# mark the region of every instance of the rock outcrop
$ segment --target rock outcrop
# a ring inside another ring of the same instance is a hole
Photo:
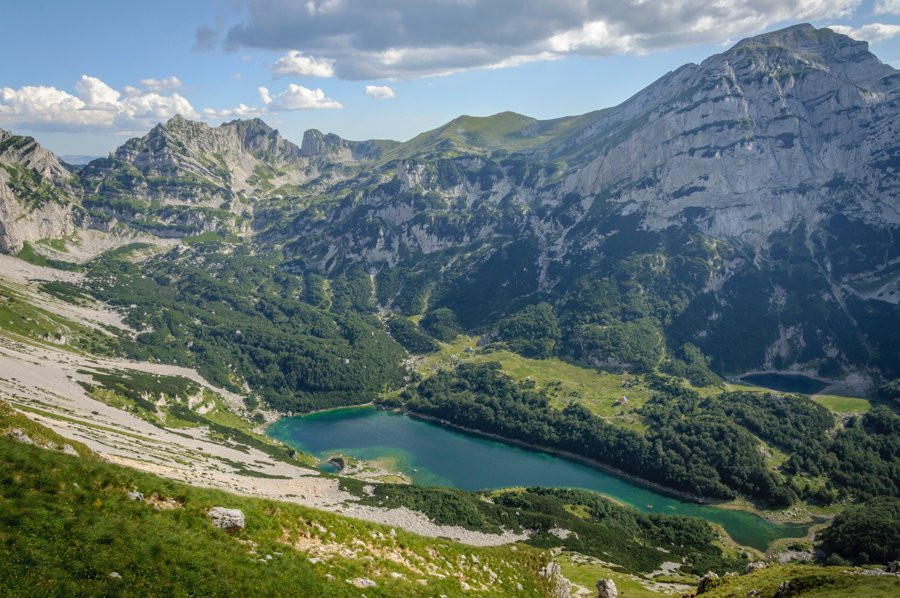
[[[239,530],[245,528],[245,518],[244,514],[241,510],[222,507],[212,507],[208,512],[208,515],[212,521],[213,525],[220,528],[231,531]]]
[[[552,598],[569,598],[571,595],[571,583],[563,576],[561,568],[558,563],[551,561],[544,566],[540,571],[540,576],[548,580],[549,585]]]
[[[596,587],[598,594],[598,598],[618,598],[618,592],[617,587],[612,579],[602,579],[597,582]]]
[[[25,242],[34,242],[42,239],[64,237],[74,233],[82,218],[78,203],[78,190],[75,178],[52,153],[40,146],[33,138],[15,135],[0,128],[0,253],[15,253],[20,250]]]

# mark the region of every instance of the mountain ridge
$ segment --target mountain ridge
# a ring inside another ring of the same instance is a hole
[[[578,288],[610,281],[624,297],[650,294],[654,298],[641,311],[672,350],[693,343],[710,355],[743,338],[746,347],[715,365],[720,372],[786,368],[798,371],[897,370],[900,366],[889,354],[890,339],[864,324],[875,314],[898,323],[900,238],[900,145],[896,142],[900,107],[900,73],[870,53],[867,44],[829,30],[800,25],[743,40],[724,52],[674,70],[617,106],[571,117],[542,121],[507,111],[488,117],[463,116],[405,142],[351,141],[310,129],[298,147],[259,119],[233,121],[214,127],[178,116],[127,142],[108,158],[93,161],[78,173],[90,227],[125,225],[159,236],[181,238],[206,233],[236,234],[258,248],[285,252],[285,270],[336,276],[358,267],[392,290],[378,296],[381,307],[408,314],[450,308],[466,330],[489,331],[499,319],[535,302],[549,301],[569,326],[564,344],[575,358],[598,364],[623,361],[584,344],[589,330],[635,317],[614,309],[594,321],[579,314]],[[748,284],[763,332],[750,344],[740,324]],[[661,264],[654,280],[632,263],[640,259]],[[672,288],[649,290],[664,279],[683,297],[677,307],[671,301]],[[693,264],[689,275],[678,260]],[[803,314],[790,307],[807,304]]]

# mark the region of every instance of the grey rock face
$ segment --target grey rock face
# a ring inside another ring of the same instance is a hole
[[[63,237],[74,233],[80,220],[78,205],[78,190],[73,176],[52,153],[43,148],[31,137],[18,136],[0,129],[0,252],[14,253],[21,249],[25,242],[33,242],[44,238]]]
[[[540,570],[539,574],[550,582],[551,586],[551,595],[555,598],[569,598],[571,594],[571,584],[562,574],[560,566],[556,562],[550,561],[545,567]]]
[[[61,449],[63,453],[70,456],[79,457],[79,454],[72,445],[68,444],[64,444]]]
[[[836,186],[852,185],[855,207],[864,218],[879,222],[900,223],[900,208],[896,201],[900,187],[900,172],[885,163],[884,156],[897,156],[896,131],[900,74],[868,52],[868,45],[830,31],[803,25],[742,41],[729,51],[675,71],[586,128],[575,147],[592,145],[596,150],[585,149],[585,166],[568,176],[563,188],[588,196],[605,192],[624,208],[641,211],[647,227],[658,229],[683,222],[687,211],[698,215],[693,220],[714,238],[738,238],[757,245],[771,233],[801,220],[814,226],[835,199]],[[556,152],[573,151],[573,147],[562,146]]]
[[[597,582],[596,587],[598,594],[598,598],[618,598],[618,591],[616,585],[612,579],[602,579]]]
[[[719,576],[715,573],[711,571],[702,576],[698,584],[697,591],[697,595],[704,593],[709,590],[715,587],[719,582]]]
[[[238,509],[233,509],[222,507],[213,507],[208,511],[208,515],[212,521],[213,525],[220,528],[228,530],[239,530],[245,528],[245,518],[243,512]]]
[[[13,428],[6,433],[6,437],[7,436],[18,442],[29,445],[33,445],[34,443],[32,439],[22,430],[18,428]]]
[[[377,586],[376,582],[368,578],[355,578],[350,580],[346,580],[353,586],[359,588],[368,588]]]

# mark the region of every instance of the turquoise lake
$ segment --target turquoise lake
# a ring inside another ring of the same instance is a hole
[[[805,536],[810,524],[773,523],[751,513],[685,502],[631,483],[624,479],[567,459],[466,434],[396,413],[363,407],[327,411],[309,415],[281,419],[270,426],[269,435],[300,450],[325,458],[339,454],[367,460],[388,460],[394,468],[410,476],[414,484],[447,486],[470,490],[489,489],[516,486],[535,486],[581,488],[599,492],[643,511],[699,517],[720,525],[739,543],[763,550],[775,539]]]

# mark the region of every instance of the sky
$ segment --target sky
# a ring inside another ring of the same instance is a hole
[[[724,50],[743,38],[804,21],[870,42],[870,49],[885,62],[900,69],[900,0],[187,0],[150,2],[111,0],[0,0],[3,23],[0,51],[0,127],[31,136],[59,155],[102,155],[177,113],[215,125],[237,118],[260,117],[299,144],[305,129],[315,128],[351,139],[389,138],[403,141],[463,114],[488,115],[510,110],[542,119],[577,114],[616,105],[671,70]]]

